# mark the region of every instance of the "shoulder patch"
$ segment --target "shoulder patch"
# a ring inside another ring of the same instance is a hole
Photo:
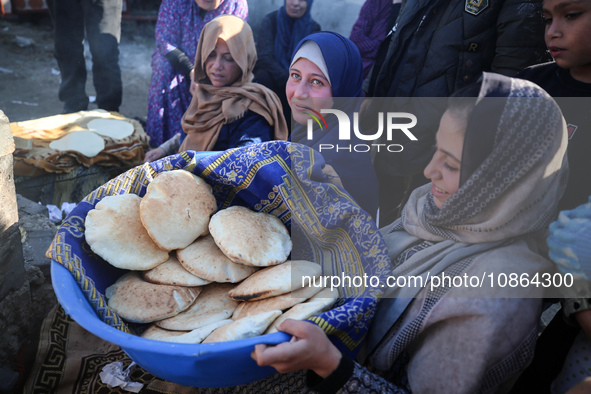
[[[575,125],[569,123],[567,126],[568,134],[568,138],[569,140],[572,139],[578,127],[579,126]]]
[[[489,0],[466,0],[465,5],[465,12],[466,12],[473,15],[477,15],[487,8],[489,4]]]

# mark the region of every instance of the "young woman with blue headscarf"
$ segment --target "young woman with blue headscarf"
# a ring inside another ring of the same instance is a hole
[[[291,141],[310,146],[321,153],[327,166],[326,173],[335,172],[344,188],[366,212],[375,217],[377,209],[377,198],[378,186],[377,181],[369,152],[357,152],[352,149],[337,149],[337,146],[348,147],[367,142],[359,140],[352,133],[350,141],[339,141],[339,126],[335,115],[325,114],[327,130],[315,130],[312,139],[308,139],[307,125],[313,111],[320,113],[321,110],[334,108],[345,112],[353,123],[353,115],[358,109],[362,95],[362,63],[359,49],[347,38],[335,32],[323,31],[309,35],[297,45],[289,67],[289,78],[286,85],[286,94],[295,124],[290,137]],[[334,147],[328,150],[329,145]]]
[[[280,9],[267,14],[261,22],[257,31],[256,44],[258,59],[254,71],[257,82],[273,90],[279,97],[284,108],[285,117],[289,120],[289,108],[285,95],[285,84],[288,78],[288,71],[292,55],[299,41],[308,35],[321,30],[320,25],[312,19],[311,14],[313,0],[285,0],[283,5]]]

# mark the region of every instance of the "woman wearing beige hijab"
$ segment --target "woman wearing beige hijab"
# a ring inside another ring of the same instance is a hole
[[[192,101],[182,120],[183,132],[152,151],[146,154],[146,163],[177,152],[189,150],[204,151],[219,151],[274,139],[286,141],[288,134],[286,122],[283,116],[280,101],[272,91],[262,85],[252,82],[254,77],[252,72],[257,58],[252,31],[249,25],[240,18],[230,15],[221,15],[210,22],[204,27],[199,40],[195,62],[195,78],[197,85]]]

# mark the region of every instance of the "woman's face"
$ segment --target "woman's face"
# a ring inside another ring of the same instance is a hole
[[[218,39],[214,49],[210,54],[205,61],[204,66],[207,75],[212,85],[216,87],[220,87],[229,86],[236,82],[241,76],[242,72],[240,68],[233,58],[226,42],[222,38]]]
[[[424,171],[424,176],[432,181],[432,191],[435,204],[440,210],[443,205],[459,188],[461,161],[464,139],[466,128],[466,120],[461,119],[447,111],[444,114],[440,122],[440,126],[436,136],[436,151],[432,159]]]
[[[211,11],[217,9],[220,5],[222,1],[223,0],[195,0],[195,1],[199,8],[200,8],[206,11]]]
[[[307,1],[303,0],[286,0],[285,5],[288,16],[294,19],[298,19],[302,17],[305,13],[307,8]]]
[[[322,109],[332,108],[333,103],[331,86],[323,73],[314,63],[309,60],[304,58],[300,58],[291,66],[289,73],[289,77],[286,86],[286,95],[294,120],[300,124],[305,125],[307,120],[311,118],[308,114],[313,110],[318,112]]]

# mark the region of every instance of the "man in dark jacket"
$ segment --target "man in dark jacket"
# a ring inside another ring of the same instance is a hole
[[[405,0],[395,24],[382,46],[381,51],[367,82],[367,97],[448,97],[457,90],[477,80],[484,70],[512,76],[527,66],[549,60],[543,37],[544,26],[540,16],[542,0]],[[416,187],[427,182],[421,173],[433,154],[434,138],[441,114],[439,108],[419,105],[416,112],[429,121],[412,130],[419,141],[403,141],[404,151],[400,153],[381,152],[376,155],[374,164],[380,180],[380,217],[387,223],[396,217],[409,192]]]
[[[100,109],[104,109],[108,111],[118,111],[122,101],[122,87],[121,70],[119,64],[119,44],[121,32],[121,26],[122,0],[46,0],[54,26],[54,53],[61,75],[61,80],[58,97],[64,104],[63,113],[68,113],[88,110],[89,98],[86,92],[86,85],[87,73],[84,50],[84,39],[88,41],[90,51],[92,55],[92,67],[93,81],[96,92],[96,103]]]

